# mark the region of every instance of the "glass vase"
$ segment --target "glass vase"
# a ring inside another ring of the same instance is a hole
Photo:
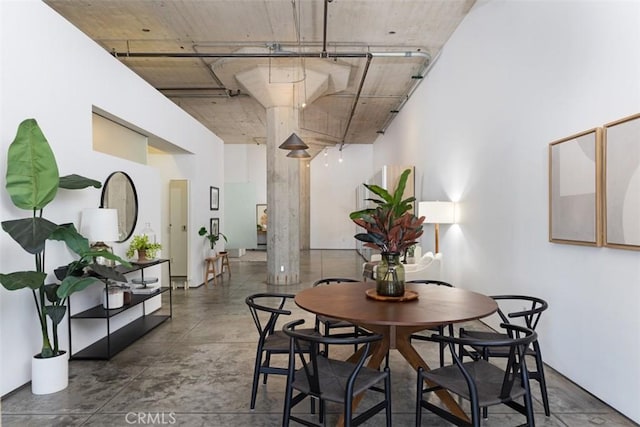
[[[376,268],[376,290],[377,294],[382,296],[399,297],[403,296],[405,291],[405,273],[403,264],[400,261],[400,254],[396,252],[392,252],[390,253],[382,253],[380,262]]]

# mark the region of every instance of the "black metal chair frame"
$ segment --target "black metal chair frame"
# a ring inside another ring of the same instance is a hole
[[[453,285],[447,282],[437,280],[425,279],[417,279],[415,280],[407,281],[406,284],[421,284],[443,286],[449,287],[453,287]],[[441,335],[444,335],[444,330],[445,326],[447,326],[449,330],[449,335],[452,336],[454,335],[453,328],[453,324],[448,325],[441,325],[436,328],[427,330],[436,331]],[[442,342],[439,347],[439,355],[440,367],[444,366],[444,359],[446,344]],[[428,337],[420,333],[410,335],[410,340],[430,341],[429,335]]]
[[[253,377],[250,408],[254,409],[255,407],[259,378],[262,373],[263,377],[263,384],[267,383],[268,374],[287,375],[287,367],[281,367],[271,366],[271,358],[272,354],[289,354],[289,337],[280,330],[276,330],[276,323],[281,315],[288,316],[292,311],[284,309],[286,302],[293,299],[295,295],[282,293],[258,293],[246,297],[245,302],[249,306],[252,317],[259,334]],[[274,304],[266,305],[258,303],[258,300],[270,300]],[[260,312],[264,313],[261,320]],[[308,351],[308,349],[303,349],[300,351]]]
[[[531,308],[515,312],[510,312],[506,314],[499,308],[498,313],[503,323],[507,324],[511,324],[510,319],[522,319],[527,328],[535,330],[540,319],[541,313],[545,311],[548,307],[548,303],[540,298],[530,296],[518,295],[498,295],[490,297],[496,300],[514,300],[523,301],[529,304]],[[546,416],[550,416],[550,409],[543,362],[539,342],[536,338],[527,350],[526,355],[534,357],[536,364],[536,371],[529,370],[529,378],[535,380],[539,383],[544,410]],[[483,332],[460,329],[460,337],[491,339],[499,339],[505,336],[509,336],[508,332]],[[466,355],[476,359],[482,356],[486,360],[492,357],[507,357],[508,355],[505,349],[497,348],[492,348],[485,354],[481,354],[477,350],[467,351],[461,354],[461,358]],[[486,409],[483,412],[486,418]]]
[[[323,324],[323,330],[322,332],[324,336],[355,337],[368,334],[368,332],[350,322],[321,315],[316,315],[314,329],[320,333],[320,325]],[[333,283],[355,283],[360,281],[357,279],[332,277],[318,280],[313,283],[313,287]],[[334,334],[330,333],[333,329],[353,328],[353,332]],[[327,343],[324,348],[325,354],[328,355],[329,347]],[[357,351],[357,345],[355,349]]]
[[[434,334],[429,338],[436,342],[443,342],[449,347],[454,363],[450,365],[427,372],[421,367],[418,371],[416,406],[416,426],[421,426],[423,407],[456,425],[479,427],[481,423],[480,409],[499,404],[504,404],[526,416],[527,421],[526,425],[533,427],[535,423],[525,354],[526,350],[537,337],[537,333],[531,329],[512,324],[501,324],[514,338],[505,336],[500,339],[489,340],[451,337]],[[441,389],[446,389],[470,402],[471,422],[462,419],[424,398],[424,394]],[[456,347],[469,347],[483,351],[500,347],[509,349],[505,368],[500,368],[482,358],[463,363],[460,353],[456,353]],[[515,400],[521,397],[525,401],[521,404]],[[429,385],[424,388],[425,379]]]
[[[376,334],[354,337],[344,337],[309,335],[308,330],[295,328],[305,322],[302,319],[285,324],[282,331],[290,337],[289,360],[287,382],[282,426],[287,427],[292,420],[307,426],[315,427],[324,425],[326,421],[326,401],[343,404],[344,427],[359,425],[379,412],[385,410],[387,427],[391,427],[391,388],[390,371],[388,367],[381,371],[363,367],[370,354],[371,344],[382,340],[382,335]],[[347,361],[328,358],[324,352],[320,351],[320,346],[325,344],[336,345],[360,345],[357,362],[353,363]],[[292,408],[308,397],[319,402],[319,425],[291,413]],[[369,389],[383,394],[384,398],[355,417],[353,415],[353,398]],[[296,360],[300,362],[301,366],[296,370]],[[379,385],[382,381],[384,385],[382,389]],[[308,348],[309,352],[301,351]]]

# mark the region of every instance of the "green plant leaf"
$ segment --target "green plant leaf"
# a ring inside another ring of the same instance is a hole
[[[46,241],[53,232],[58,226],[50,221],[40,217],[34,217],[15,220],[5,221],[1,223],[2,229],[6,232],[28,253],[35,254],[42,252],[44,249]]]
[[[101,188],[102,184],[98,181],[75,174],[64,176],[59,178],[59,188],[70,189],[83,189],[89,187]]]
[[[100,282],[97,278],[93,277],[85,277],[67,276],[61,283],[57,290],[57,296],[62,300],[68,297],[73,293],[82,290],[95,283],[99,283]]]
[[[37,210],[41,209],[54,199],[58,189],[59,175],[56,161],[52,150],[37,123],[35,119],[26,119],[19,125],[16,137],[9,147],[7,158],[6,188],[15,206],[22,209],[31,210]]]
[[[52,303],[55,303],[60,301],[60,300],[57,296],[57,289],[59,288],[59,284],[48,284],[44,286],[45,293],[48,301]]]
[[[66,312],[66,305],[50,305],[43,308],[45,313],[45,314],[49,316],[54,324],[60,324],[64,317]]]
[[[386,203],[391,203],[393,199],[390,193],[385,189],[377,185],[362,184],[366,187],[366,188],[383,199]],[[367,199],[369,200],[376,201],[373,199]]]
[[[29,288],[35,290],[42,286],[47,275],[43,272],[29,271],[22,271],[6,274],[0,274],[0,283],[8,290],[16,290],[25,288]]]
[[[99,264],[93,263],[89,267],[94,273],[100,277],[110,279],[115,281],[124,282],[128,281],[126,277],[121,273],[116,270],[112,267],[107,266]],[[131,264],[127,263],[129,266]]]
[[[73,252],[82,257],[86,253],[90,251],[89,241],[78,232],[73,224],[69,223],[60,225],[53,231],[49,237],[50,240],[63,241]]]

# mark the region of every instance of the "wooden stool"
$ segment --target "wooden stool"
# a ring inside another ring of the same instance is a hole
[[[221,277],[225,271],[225,267],[230,278],[231,274],[230,266],[227,252],[221,252],[215,256],[205,258],[204,282],[205,286],[208,282],[208,278],[209,274],[213,274],[213,283],[217,285],[217,272],[216,265],[218,260],[221,259]]]
[[[208,280],[208,275],[211,274],[213,275],[213,283],[217,285],[217,279],[216,266],[217,260],[220,256],[212,256],[214,257],[209,257],[205,258],[204,282],[204,283],[206,287]]]
[[[225,271],[225,265],[229,277],[231,276],[231,272],[230,267],[228,256],[228,252],[220,252],[217,257],[221,259],[221,275],[223,275]]]

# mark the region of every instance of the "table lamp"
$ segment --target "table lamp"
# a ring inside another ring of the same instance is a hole
[[[81,218],[80,233],[92,243],[91,248],[92,251],[104,250],[113,252],[111,247],[104,242],[114,242],[119,240],[118,217],[118,209],[96,208],[83,209]],[[98,256],[95,263],[111,265],[111,261]]]
[[[448,224],[455,223],[455,204],[452,202],[430,201],[419,202],[419,215],[425,217],[425,223],[430,223],[434,224],[435,230],[435,254],[439,253],[439,224]]]

